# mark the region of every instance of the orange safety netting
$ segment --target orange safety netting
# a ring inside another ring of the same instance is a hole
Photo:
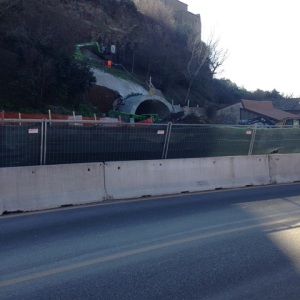
[[[60,120],[69,120],[73,118],[73,116],[58,114],[51,114],[31,113],[27,113],[9,112],[3,111],[1,112],[0,113],[0,119],[28,119],[39,120],[43,119]],[[83,117],[80,119],[85,120],[95,120],[95,118],[93,117]],[[75,120],[77,116],[75,116]]]

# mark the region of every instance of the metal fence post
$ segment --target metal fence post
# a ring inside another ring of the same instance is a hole
[[[46,147],[47,143],[47,127],[48,121],[46,120],[44,120],[44,132],[43,147],[43,164],[46,165],[46,157],[47,145]]]
[[[167,125],[166,134],[164,144],[162,155],[162,159],[167,159],[168,150],[169,146],[170,138],[172,126],[172,122],[169,122]]]
[[[41,136],[40,151],[40,165],[43,165],[43,156],[44,140],[44,120],[41,120],[41,129],[40,127],[41,132]]]
[[[251,139],[249,148],[248,155],[252,155],[253,148],[255,140],[256,133],[257,129],[257,124],[255,124],[253,128]]]

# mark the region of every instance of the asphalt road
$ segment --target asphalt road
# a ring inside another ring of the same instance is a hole
[[[70,208],[37,213],[28,213],[0,217],[0,299],[140,299],[218,299],[222,300],[233,299],[300,299],[300,184],[265,187],[182,195],[170,197],[119,202],[115,201],[103,204]]]

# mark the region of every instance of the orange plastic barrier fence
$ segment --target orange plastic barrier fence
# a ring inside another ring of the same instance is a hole
[[[51,117],[51,120],[70,120],[71,115],[54,114],[50,114],[50,118],[49,118],[49,114],[33,113],[27,113],[9,112],[3,111],[1,112],[0,113],[0,119],[39,119],[37,120],[43,119],[50,119]],[[82,120],[95,120],[95,118],[93,117],[82,117]]]

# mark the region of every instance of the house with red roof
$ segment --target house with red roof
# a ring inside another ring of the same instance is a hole
[[[286,119],[291,119],[300,117],[296,115],[282,110],[274,107],[272,101],[264,101],[246,100],[242,99],[241,101],[240,116],[240,120],[250,120],[259,118],[263,118],[267,119],[271,121],[275,124],[283,124]]]
[[[216,123],[223,124],[240,124],[247,123],[247,121],[263,119],[272,124],[284,124],[287,119],[295,119],[300,118],[298,114],[285,111],[274,106],[272,101],[264,101],[248,100],[242,99],[241,102],[228,106],[218,110],[216,119]]]

